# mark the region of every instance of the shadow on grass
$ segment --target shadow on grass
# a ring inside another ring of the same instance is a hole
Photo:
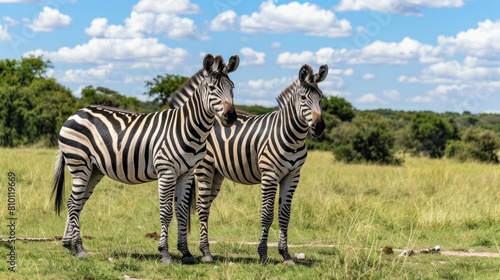
[[[162,256],[158,253],[153,254],[151,253],[140,253],[120,252],[116,252],[116,251],[111,253],[112,258],[133,258],[140,261],[149,261],[151,260],[156,261],[154,260],[160,261]],[[175,256],[171,256],[174,257],[175,259]]]
[[[161,261],[161,254],[141,253],[119,252],[112,252],[111,256],[118,259],[123,258],[131,258],[135,259],[139,261]],[[210,264],[225,263],[250,264],[260,264],[258,258],[252,257],[238,257],[213,256],[214,261]],[[321,262],[320,260],[314,260],[310,259],[306,260],[298,260],[294,259],[295,265],[310,267],[314,264]],[[275,259],[269,259],[264,265],[281,265],[283,261]],[[181,261],[181,256],[177,254],[172,254],[173,261],[180,263]],[[202,264],[208,264],[201,261],[201,256],[195,256],[197,265]]]

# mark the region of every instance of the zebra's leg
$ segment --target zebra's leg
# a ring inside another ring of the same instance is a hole
[[[189,174],[178,178],[176,186],[175,197],[175,211],[178,227],[178,241],[177,246],[178,250],[182,253],[182,264],[195,264],[196,260],[190,252],[188,248],[187,240],[187,236],[190,219],[189,220],[190,210],[189,208],[190,192],[193,191],[191,183],[192,185],[194,182],[194,176],[193,171]]]
[[[72,191],[67,203],[68,211],[68,216],[64,235],[62,240],[63,246],[69,249],[76,257],[87,257],[89,253],[84,249],[81,236],[79,218],[81,212],[85,204],[92,194],[95,187],[104,176],[97,168],[91,171],[89,169],[87,172],[81,171],[74,174],[83,174],[79,176],[74,175]],[[90,176],[86,176],[84,175],[90,172]]]
[[[173,200],[176,180],[177,178],[173,169],[172,170],[168,169],[160,174],[158,179],[159,189],[160,218],[161,226],[161,231],[158,249],[160,252],[162,257],[161,260],[164,263],[169,264],[173,262],[172,258],[168,251],[168,227],[171,221],[173,214]]]
[[[197,173],[197,175],[199,186],[199,196],[197,202],[197,211],[199,216],[200,222],[200,244],[199,248],[203,255],[202,262],[213,262],[213,257],[210,251],[209,245],[208,230],[208,222],[210,211],[211,205],[218,194],[220,190],[222,183],[224,179],[223,175],[214,170],[215,174],[211,176],[207,176],[208,173]]]
[[[260,242],[258,246],[258,253],[260,257],[260,262],[265,264],[268,260],[268,243],[267,245],[268,237],[268,233],[273,221],[274,215],[274,205],[277,187],[277,180],[272,176],[268,174],[262,174],[262,184],[261,188],[262,198],[262,204],[261,223],[262,229],[261,238]]]
[[[288,225],[290,220],[291,206],[293,195],[299,180],[299,176],[295,176],[293,177],[284,179],[280,184],[278,221],[279,223],[279,236],[278,249],[279,253],[283,256],[284,260],[283,264],[289,264],[294,265],[294,260],[290,255],[288,251],[287,234],[288,236]]]

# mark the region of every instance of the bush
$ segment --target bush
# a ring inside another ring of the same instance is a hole
[[[337,159],[349,163],[373,163],[382,164],[401,165],[403,160],[394,156],[394,149],[395,137],[389,119],[377,114],[365,114],[362,116],[357,116],[350,122],[341,123],[338,127],[333,130],[331,137],[334,141],[332,151]]]
[[[441,158],[444,154],[447,141],[456,138],[457,129],[450,121],[436,114],[430,113],[417,113],[410,121],[409,128],[411,135],[408,139],[412,139],[414,140],[407,142],[413,146],[407,148],[412,149],[414,154],[422,154],[434,158]]]
[[[447,158],[454,158],[463,161],[474,161],[497,163],[499,162],[497,152],[500,147],[500,141],[497,135],[493,132],[494,131],[474,128],[469,128],[464,131],[461,136],[461,140],[457,140],[449,141],[446,147],[445,154]]]

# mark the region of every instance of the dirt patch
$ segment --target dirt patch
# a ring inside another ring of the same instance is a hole
[[[473,250],[467,251],[440,250],[436,250],[432,251],[431,249],[411,250],[413,252],[408,255],[425,254],[439,254],[447,256],[470,257],[493,257],[500,258],[500,253],[492,252],[477,252]],[[291,248],[298,247],[316,247],[331,248],[338,247],[338,245],[321,243],[317,242],[305,244],[291,244],[287,245]],[[393,248],[385,246],[387,247],[380,248],[380,251],[386,254],[391,252],[400,254],[404,252],[409,250]],[[260,242],[235,242],[239,244],[250,245],[258,245]],[[268,243],[268,247],[277,247],[279,243]],[[210,243],[217,243],[217,241],[210,241]]]

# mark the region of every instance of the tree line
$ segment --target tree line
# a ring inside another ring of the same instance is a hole
[[[433,158],[449,157],[462,161],[474,160],[495,163],[499,162],[497,153],[500,146],[500,114],[472,114],[468,112],[458,113],[450,112],[444,113],[397,111],[385,109],[377,110],[356,110],[345,98],[330,96],[323,99],[324,119],[328,127],[320,138],[306,140],[308,148],[332,151],[336,159],[349,163],[370,163],[399,165],[403,163],[402,153]],[[34,56],[20,59],[8,59],[0,60],[0,147],[13,147],[39,145],[52,147],[57,145],[57,135],[64,121],[78,109],[91,104],[97,104],[146,113],[167,108],[167,98],[189,78],[170,74],[158,75],[145,83],[146,90],[145,95],[151,97],[152,101],[144,102],[134,97],[128,97],[112,89],[90,85],[82,89],[80,98],[74,97],[69,89],[46,75],[53,66],[49,60]],[[262,114],[278,109],[259,106],[248,106],[236,105],[237,109],[243,110],[254,114]]]

